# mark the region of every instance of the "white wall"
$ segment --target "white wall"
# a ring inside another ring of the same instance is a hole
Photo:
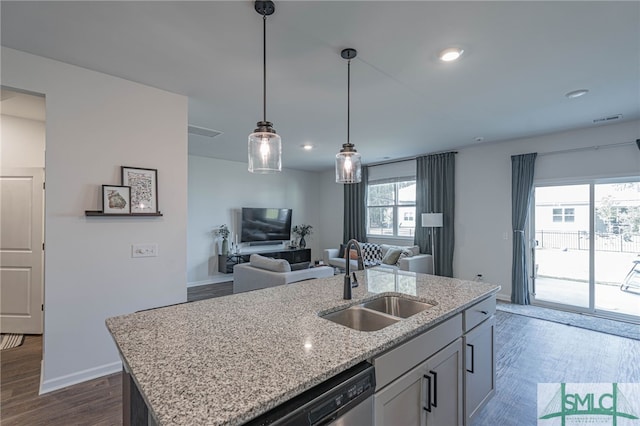
[[[459,150],[456,160],[456,202],[454,272],[455,276],[464,279],[472,279],[477,274],[482,274],[485,281],[501,285],[500,297],[510,298],[511,291],[512,230],[511,225],[511,155],[533,152],[540,153],[632,141],[640,137],[640,121],[629,122],[486,145],[480,145]],[[634,145],[611,149],[590,150],[556,155],[537,156],[534,182],[540,183],[576,181],[581,179],[640,175],[640,150]]]
[[[197,156],[189,156],[188,181],[188,285],[192,286],[232,280],[232,274],[219,274],[217,261],[218,243],[212,236],[211,232],[221,224],[225,224],[231,229],[231,239],[239,232],[239,213],[242,207],[260,207],[289,208],[293,210],[292,225],[305,223],[313,226],[314,232],[310,237],[306,237],[307,245],[312,251],[312,259],[322,259],[321,244],[324,226],[321,221],[319,181],[321,177],[319,173],[290,170],[285,170],[277,174],[248,174],[246,163],[236,162]],[[242,247],[243,252],[258,251],[258,248]],[[268,246],[261,250],[271,250],[285,248]]]
[[[107,317],[186,300],[187,152],[187,98],[143,85],[3,47],[2,52],[2,84],[9,87],[26,90],[46,95],[46,176],[45,241],[45,323],[42,391],[47,391],[120,370],[120,363],[116,348],[104,324]],[[119,184],[121,165],[158,168],[159,206],[165,216],[157,218],[131,218],[85,217],[84,211],[101,209],[100,190],[102,184]],[[159,256],[155,258],[131,258],[131,243],[158,243]]]
[[[333,248],[337,249],[343,241],[343,237],[344,185],[335,183],[335,170],[331,169],[321,173],[319,185],[319,202],[320,222],[322,231],[321,236],[319,241],[321,249]]]
[[[45,164],[45,122],[4,115],[0,115],[0,158],[2,167],[33,167],[44,168]]]

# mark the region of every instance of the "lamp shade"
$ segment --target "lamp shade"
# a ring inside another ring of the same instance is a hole
[[[276,173],[281,171],[281,139],[279,135],[274,132],[268,132],[263,131],[259,132],[255,132],[249,135],[248,146],[248,170],[253,173],[263,174],[270,173]]]
[[[346,150],[344,149],[336,155],[336,183],[349,184],[361,182],[361,155],[354,150]]]
[[[443,213],[422,213],[421,216],[422,227],[443,227]]]

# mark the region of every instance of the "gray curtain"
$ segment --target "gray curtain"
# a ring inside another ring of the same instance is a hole
[[[511,157],[512,163],[512,218],[513,240],[512,279],[512,284],[511,299],[512,303],[526,305],[530,304],[528,285],[528,278],[526,258],[525,233],[525,225],[529,210],[532,197],[535,160],[537,155],[535,152],[529,154],[515,155]]]
[[[343,244],[353,238],[360,242],[366,242],[366,199],[367,191],[368,167],[363,165],[361,169],[361,182],[357,184],[344,184],[344,214],[343,237]]]
[[[450,152],[425,156],[417,158],[416,183],[416,226],[414,243],[419,246],[422,253],[431,253],[431,242],[429,238],[429,228],[422,228],[421,213],[443,213],[443,228],[434,228],[435,275],[453,277],[453,271],[455,200],[455,152]]]

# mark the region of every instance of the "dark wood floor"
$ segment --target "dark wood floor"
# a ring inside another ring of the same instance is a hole
[[[536,425],[536,399],[537,383],[572,382],[640,382],[640,341],[633,340],[504,312],[496,312],[497,393],[480,415],[475,426],[494,425]],[[42,342],[41,336],[26,336],[25,343],[20,347],[2,351],[0,355],[1,380],[0,421],[1,426],[47,425],[52,426],[85,425],[121,425],[121,374],[111,375],[38,396]],[[232,294],[232,282],[191,288],[188,292],[188,301]]]
[[[496,393],[494,397],[481,412],[474,426],[495,425],[537,425],[537,383],[640,383],[640,341],[515,314],[498,311],[496,315]]]
[[[187,290],[187,298],[188,302],[191,302],[215,297],[219,297],[233,294],[233,281],[221,283],[205,285],[193,287],[189,287]]]

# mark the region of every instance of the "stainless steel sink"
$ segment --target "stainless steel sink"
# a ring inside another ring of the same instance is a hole
[[[331,321],[356,330],[363,331],[376,331],[393,324],[399,321],[400,319],[364,308],[358,305],[324,315],[322,317]]]
[[[407,318],[434,306],[430,304],[396,296],[383,296],[361,304],[360,306],[373,310],[401,318]]]

